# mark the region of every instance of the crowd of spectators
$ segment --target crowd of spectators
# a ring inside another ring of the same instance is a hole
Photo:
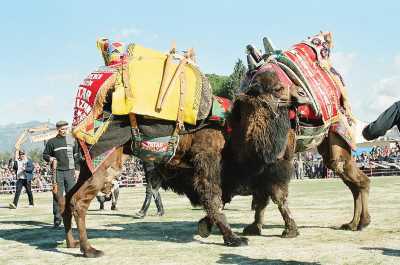
[[[400,172],[400,144],[396,143],[391,146],[377,147],[373,147],[365,151],[354,154],[354,159],[356,160],[358,167],[371,175],[373,170],[376,172],[384,172],[381,170],[386,169],[385,172],[394,167]],[[327,168],[324,164],[321,156],[316,152],[306,152],[294,158],[294,173],[293,177],[297,179],[310,178],[328,178],[335,177],[332,171]],[[143,181],[144,175],[143,165],[139,159],[133,158],[125,162],[125,163],[118,179],[120,186],[123,187],[134,186]],[[42,163],[34,162],[34,176],[32,182],[32,190],[35,192],[43,192],[51,190],[51,175],[49,167],[46,163]],[[0,193],[11,193],[15,192],[15,187],[16,179],[14,170],[12,169],[10,161],[0,161]]]
[[[312,179],[317,178],[329,178],[333,177],[332,171],[327,168],[323,162],[322,157],[318,153],[314,152],[306,152],[297,156],[294,160],[294,178],[299,179],[308,178]]]
[[[142,183],[142,179],[144,179],[144,173],[141,161],[135,158],[128,160],[125,163],[118,179],[120,186],[123,187],[134,186],[140,183]],[[52,177],[49,166],[45,163],[34,162],[34,169],[32,183],[32,192],[45,192],[51,190]],[[14,193],[15,191],[16,177],[10,161],[0,161],[0,193]]]
[[[362,164],[366,166],[370,161],[379,162],[385,161],[388,162],[398,162],[400,158],[400,144],[396,143],[394,146],[374,147],[369,151],[365,151],[360,154],[356,156],[356,162]]]
[[[363,148],[361,152],[354,152],[353,155],[358,167],[370,176],[391,175],[396,175],[400,174],[400,143],[394,143],[390,145],[379,147],[379,146],[367,148]],[[327,178],[336,177],[331,170],[326,167],[320,155],[316,152],[306,152],[294,159],[294,178],[298,179],[309,178]]]

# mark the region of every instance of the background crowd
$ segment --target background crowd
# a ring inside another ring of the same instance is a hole
[[[362,148],[353,154],[358,166],[366,173],[371,176],[387,175],[400,173],[400,143],[394,143],[389,146]],[[322,157],[316,152],[306,152],[297,156],[294,160],[294,173],[293,178],[298,179],[308,178],[312,179],[321,178],[329,178],[336,177],[331,170],[328,169],[323,162]],[[125,162],[122,172],[119,175],[118,181],[120,187],[131,187],[142,183],[144,179],[144,173],[143,166],[140,160],[133,158]],[[34,162],[34,176],[32,182],[32,192],[43,192],[51,190],[51,172],[49,166],[44,162]],[[14,193],[15,189],[16,179],[14,169],[13,171],[9,160],[2,160],[0,163],[0,193]]]
[[[366,147],[357,149],[356,152],[353,152],[353,156],[359,168],[365,172],[368,176],[398,175],[400,172],[400,144],[396,142],[385,146]],[[298,179],[309,178],[329,178],[336,177],[331,170],[326,167],[320,155],[316,152],[306,152],[294,158],[294,178]]]
[[[140,184],[144,178],[143,166],[140,160],[134,158],[125,162],[123,169],[118,178],[119,186],[122,187],[134,186]],[[51,180],[52,178],[48,164],[44,162],[40,163],[38,162],[34,162],[34,169],[32,183],[32,192],[43,192],[52,190],[52,185]],[[16,178],[14,170],[13,171],[12,166],[8,160],[0,161],[0,193],[14,193],[15,191]]]

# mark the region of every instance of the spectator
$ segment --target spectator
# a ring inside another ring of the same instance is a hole
[[[51,164],[55,161],[57,162],[55,181],[56,188],[55,191],[56,194],[53,193],[53,204],[54,226],[56,229],[61,225],[62,219],[57,199],[64,196],[64,190],[67,192],[72,189],[76,182],[76,177],[79,173],[78,169],[79,167],[79,152],[77,142],[71,135],[67,133],[68,129],[68,123],[65,121],[60,121],[55,124],[58,131],[57,136],[49,140],[46,145],[43,155],[43,159]]]
[[[34,206],[33,197],[31,189],[31,184],[33,173],[34,168],[33,166],[33,162],[25,156],[24,150],[17,150],[15,155],[15,159],[13,165],[13,169],[14,169],[17,181],[16,184],[16,191],[13,202],[9,204],[9,209],[16,209],[18,204],[20,194],[23,186],[25,187],[26,192],[28,196],[29,204],[30,208]]]
[[[162,216],[164,215],[164,208],[162,202],[161,196],[159,192],[161,185],[161,181],[160,176],[156,175],[156,171],[154,168],[154,164],[149,162],[145,162],[145,175],[147,184],[146,187],[145,199],[142,206],[141,210],[137,212],[134,216],[134,218],[139,219],[143,219],[146,215],[151,202],[153,196],[157,209],[157,215]]]
[[[396,102],[392,105],[392,106],[387,109],[373,122],[369,124],[363,129],[362,133],[365,139],[368,140],[372,140],[377,138],[380,136],[384,136],[388,130],[395,126],[396,126],[400,129],[399,127],[400,123],[400,101]]]

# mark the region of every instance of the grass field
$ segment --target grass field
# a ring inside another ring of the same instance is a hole
[[[162,192],[166,213],[164,217],[154,216],[155,211],[154,204],[150,209],[149,216],[142,220],[136,220],[132,218],[133,213],[140,207],[144,196],[144,188],[126,188],[122,190],[117,212],[109,210],[110,204],[106,205],[106,211],[97,211],[98,203],[93,201],[87,219],[89,237],[96,248],[105,251],[105,255],[97,259],[84,259],[78,249],[69,249],[65,247],[63,229],[52,229],[51,193],[34,194],[36,208],[28,208],[26,193],[21,196],[18,210],[11,210],[6,207],[12,199],[12,195],[0,195],[0,264],[109,264],[113,265],[134,264],[295,264],[400,264],[400,177],[382,177],[372,179],[370,198],[371,225],[362,232],[341,231],[337,229],[342,223],[350,221],[352,214],[353,202],[351,194],[340,180],[314,180],[292,181],[290,192],[290,206],[300,231],[300,236],[294,239],[282,239],[283,222],[275,205],[269,204],[262,236],[249,236],[249,246],[238,248],[224,247],[222,238],[216,228],[208,239],[203,239],[196,235],[197,222],[203,215],[203,210],[192,208],[185,197],[180,197],[170,192]],[[241,233],[244,226],[253,220],[253,213],[250,209],[251,197],[236,197],[225,212],[235,232]]]

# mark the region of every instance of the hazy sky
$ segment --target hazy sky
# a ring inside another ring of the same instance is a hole
[[[164,51],[168,50],[172,40],[176,41],[179,51],[194,46],[200,66],[205,73],[229,74],[237,58],[245,59],[244,48],[249,42],[261,48],[263,36],[269,36],[278,48],[285,49],[320,30],[333,32],[334,40],[333,60],[336,67],[342,74],[347,84],[356,117],[365,121],[373,120],[383,110],[400,97],[400,89],[397,85],[400,81],[400,1],[310,1],[172,1],[37,1],[5,1],[2,5],[2,13],[0,17],[0,33],[3,49],[0,66],[0,83],[2,94],[0,98],[0,125],[34,120],[55,122],[59,119],[71,120],[73,99],[77,87],[87,74],[102,64],[102,58],[96,47],[96,38],[103,37],[142,44],[148,47]]]

